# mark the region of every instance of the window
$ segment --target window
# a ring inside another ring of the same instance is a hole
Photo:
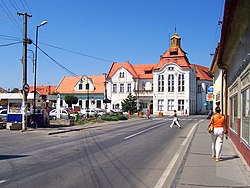
[[[197,93],[201,93],[202,92],[202,88],[201,85],[198,85],[197,89]]]
[[[164,109],[164,100],[163,99],[159,99],[158,102],[158,111],[163,111]]]
[[[172,74],[168,75],[168,92],[174,92],[174,76],[175,75]]]
[[[168,111],[173,111],[174,109],[174,99],[169,99],[168,102]]]
[[[80,82],[79,86],[79,90],[82,90],[82,84]]]
[[[178,111],[183,111],[184,109],[184,100],[178,100]]]
[[[82,100],[79,100],[79,106],[82,107]]]
[[[113,93],[117,93],[117,84],[113,84]]]
[[[158,75],[158,92],[163,92],[164,90],[164,75]]]
[[[128,83],[127,86],[127,92],[131,92],[131,83]]]
[[[89,109],[89,100],[86,100],[85,103],[86,108]]]
[[[143,109],[144,108],[148,108],[148,104],[146,103],[141,103]]]
[[[97,108],[101,108],[101,100],[97,100],[96,106]]]
[[[184,78],[184,74],[179,74],[178,77],[178,92],[184,92],[184,83],[185,85]]]
[[[119,76],[120,74],[120,78],[124,78],[124,72],[120,72]]]
[[[89,84],[88,82],[85,86],[85,89],[88,90],[89,90]]]
[[[145,90],[146,86],[146,83],[144,82],[142,82],[142,90]]]
[[[120,84],[120,92],[123,93],[124,93],[124,84]]]
[[[236,94],[235,96],[234,96],[230,98],[231,106],[231,112],[230,117],[231,115],[231,121],[230,126],[237,134],[238,130],[237,125],[239,124],[237,123],[238,117],[238,98]]]
[[[242,108],[241,126],[241,137],[249,146],[250,142],[250,90],[248,87],[248,89],[242,92]]]
[[[174,69],[174,67],[168,67],[169,72],[170,71],[173,71]]]

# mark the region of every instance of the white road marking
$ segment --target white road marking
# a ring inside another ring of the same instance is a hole
[[[178,149],[176,153],[167,167],[158,181],[154,188],[162,188],[171,171],[174,166],[176,162],[179,157],[180,153],[183,148],[183,147],[187,142],[190,137],[197,126],[202,120],[200,121],[193,126],[186,138],[182,143],[180,147]]]
[[[0,180],[0,184],[7,182],[7,180]]]
[[[151,127],[147,129],[143,130],[139,132],[126,137],[123,139],[128,139],[143,133],[158,127],[163,125],[159,125],[157,126]]]

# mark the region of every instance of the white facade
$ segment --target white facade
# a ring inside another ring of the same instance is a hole
[[[198,109],[203,115],[208,112],[207,108],[203,106],[203,102],[206,98],[206,92],[202,92],[197,97],[197,87],[203,87],[205,91],[207,85],[212,86],[212,80],[210,76],[208,76],[208,68],[201,66],[190,64],[185,52],[181,49],[180,44],[181,39],[176,32],[171,39],[171,46],[160,58],[159,62],[156,64],[131,65],[129,62],[113,63],[108,75],[107,86],[107,97],[112,101],[110,106],[108,106],[109,110],[122,109],[121,102],[126,99],[129,93],[137,97],[137,111],[141,105],[144,112],[148,109],[150,110],[151,114],[158,115],[158,114],[171,115],[173,114],[173,110],[176,110],[179,115],[197,114]]]
[[[196,85],[195,86],[196,80],[195,71],[192,69],[183,69],[175,63],[167,63],[162,69],[155,71],[153,75],[154,79],[153,103],[154,109],[153,107],[154,114],[158,114],[159,112],[163,112],[163,114],[169,115],[173,115],[173,110],[177,110],[178,113],[183,115],[192,113],[196,111],[194,103],[195,103],[195,95],[192,95],[195,93]],[[162,85],[159,83],[163,81]]]
[[[123,99],[127,98],[128,94],[130,93],[133,95],[135,95],[134,91],[137,83],[131,74],[125,68],[121,67],[122,68],[118,69],[112,77],[107,83],[107,98],[110,99],[111,99],[111,104],[108,105],[108,109],[111,110],[121,109],[121,103],[123,100]]]

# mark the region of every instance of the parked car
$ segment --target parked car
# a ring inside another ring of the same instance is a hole
[[[104,109],[95,109],[96,113],[97,113],[97,117],[101,117],[102,116],[106,114],[104,113],[106,113]]]
[[[49,115],[49,119],[52,120],[52,119],[55,120],[57,119],[57,109],[54,109],[50,111]],[[60,110],[60,118],[67,119],[68,117],[68,111],[66,110]]]
[[[0,118],[5,121],[7,120],[7,116],[8,112],[7,114],[8,110],[3,108],[3,109],[0,110]]]
[[[81,116],[83,117],[87,117],[87,115],[92,116],[94,116],[98,113],[93,109],[89,109],[85,110],[81,110]]]

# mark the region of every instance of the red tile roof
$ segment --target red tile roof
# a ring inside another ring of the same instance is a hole
[[[57,87],[56,90],[58,93],[73,94],[78,94],[85,93],[88,91],[84,90],[80,91],[75,91],[75,89],[74,89],[77,83],[81,80],[83,76],[65,76],[61,81]],[[104,87],[105,77],[104,75],[101,75],[97,76],[86,76],[93,82],[95,89],[94,91],[89,90],[88,92],[91,93],[104,93]]]
[[[110,69],[108,74],[107,75],[107,79],[109,79],[115,74],[117,70],[123,67],[124,68],[130,72],[130,73],[133,77],[137,77],[137,73],[135,71],[133,67],[133,65],[131,65],[128,61],[126,62],[113,62]]]
[[[152,69],[157,65],[155,64],[139,64],[133,65],[128,62],[113,62],[113,64],[112,64],[109,72],[107,76],[107,79],[109,79],[115,74],[117,70],[123,67],[124,68],[135,78],[153,78]]]
[[[194,64],[196,71],[196,77],[200,80],[204,80],[213,81],[212,77],[207,73],[209,73],[209,69],[210,68],[199,65]]]
[[[51,94],[55,91],[56,87],[57,86],[36,86],[36,90],[38,94],[42,95],[46,95]],[[34,93],[34,86],[30,86],[29,91],[29,93]]]
[[[181,67],[184,68],[184,67],[189,68],[190,68],[190,64],[185,52],[178,46],[176,47],[170,47],[161,57],[160,55],[160,60],[155,69],[159,69],[163,67],[166,64],[171,62],[175,63]]]

